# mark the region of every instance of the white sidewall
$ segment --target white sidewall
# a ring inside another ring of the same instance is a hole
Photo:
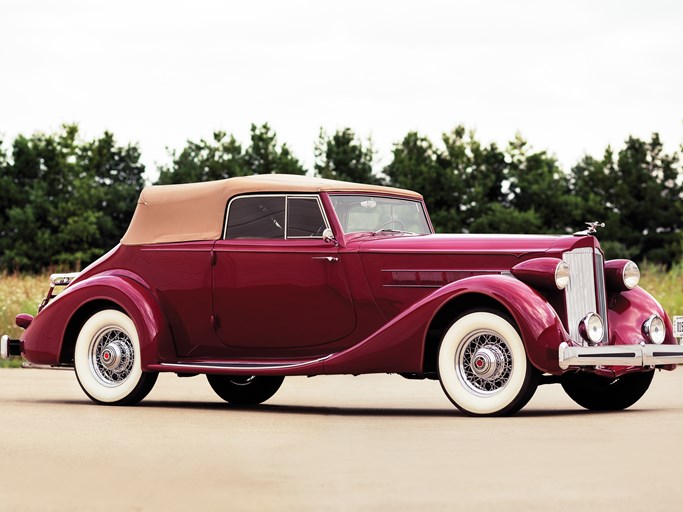
[[[77,338],[74,355],[74,364],[78,379],[81,385],[88,394],[97,401],[108,403],[117,402],[124,399],[134,391],[142,376],[140,357],[140,346],[137,331],[133,322],[128,316],[118,310],[104,310],[93,315],[83,326]],[[134,362],[132,372],[125,380],[115,387],[105,386],[94,374],[89,360],[90,356],[90,346],[97,334],[102,330],[109,327],[116,328],[126,333],[133,343],[134,351]]]
[[[464,410],[474,414],[493,414],[505,408],[516,399],[523,387],[528,364],[524,345],[516,329],[507,321],[496,314],[484,312],[479,312],[466,315],[455,322],[447,331],[440,346],[438,358],[438,371],[443,388],[451,400]],[[507,385],[495,394],[486,396],[476,394],[461,381],[456,370],[455,358],[459,347],[468,337],[471,333],[483,329],[493,331],[506,341],[509,346],[512,356],[512,371]]]

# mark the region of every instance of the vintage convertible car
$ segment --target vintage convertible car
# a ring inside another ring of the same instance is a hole
[[[140,402],[152,388],[159,372],[174,372],[181,376],[204,374],[219,397],[233,404],[257,404],[271,398],[287,375],[397,373],[405,377],[438,379],[452,404],[470,415],[514,414],[528,402],[540,383],[560,383],[572,399],[588,409],[623,409],[635,403],[649,387],[655,369],[673,370],[683,359],[670,319],[655,299],[638,286],[639,268],[628,260],[605,261],[593,228],[573,236],[435,235],[421,195],[412,191],[296,176],[264,175],[185,185],[151,186],[142,191],[129,229],[117,247],[78,274],[53,274],[51,287],[35,318],[22,313],[15,321],[25,330],[19,341],[2,337],[2,356],[19,355],[36,365],[73,367],[82,389],[95,403],[125,405]]]

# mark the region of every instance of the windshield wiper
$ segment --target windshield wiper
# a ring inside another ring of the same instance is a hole
[[[375,236],[381,234],[406,234],[415,235],[416,233],[408,231],[391,229],[382,229],[380,230],[374,231],[372,232],[373,236]]]

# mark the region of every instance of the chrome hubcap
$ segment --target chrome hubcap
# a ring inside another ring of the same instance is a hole
[[[474,393],[480,395],[492,395],[500,391],[508,383],[512,370],[512,354],[506,341],[496,333],[492,331],[483,330],[471,333],[460,346],[456,354],[456,371],[461,382]]]
[[[108,387],[115,387],[121,384],[132,372],[134,361],[134,349],[130,337],[124,332],[115,328],[106,328],[98,333],[92,340],[90,348],[90,363],[93,374],[102,384]]]

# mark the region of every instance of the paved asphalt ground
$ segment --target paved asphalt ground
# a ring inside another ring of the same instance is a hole
[[[637,511],[681,510],[683,506],[683,370],[659,373],[645,397],[631,409],[616,413],[588,413],[577,406],[555,385],[541,387],[528,406],[514,418],[470,419],[456,412],[435,382],[405,380],[398,376],[288,378],[272,400],[255,409],[237,409],[220,402],[202,376],[184,379],[162,374],[150,396],[138,406],[125,408],[95,406],[85,399],[71,371],[0,370],[0,511],[256,510],[367,510],[560,511],[564,510]]]

